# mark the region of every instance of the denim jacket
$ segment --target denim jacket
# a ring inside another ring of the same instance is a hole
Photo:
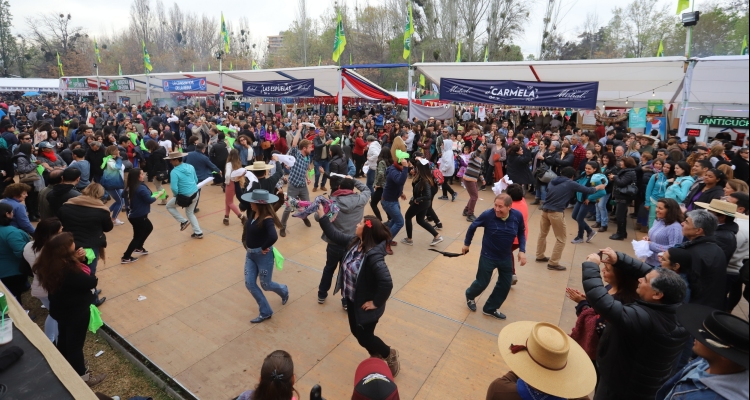
[[[709,362],[702,358],[697,358],[667,381],[657,393],[656,400],[726,400],[748,398],[748,371],[726,375],[715,375],[705,374]],[[687,378],[695,369],[702,370],[704,374],[698,379]]]

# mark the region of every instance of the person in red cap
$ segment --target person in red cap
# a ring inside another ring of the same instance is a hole
[[[379,358],[373,357],[365,360],[360,363],[355,373],[354,385],[354,389],[351,400],[400,400],[397,386],[394,382],[390,369],[386,362]]]

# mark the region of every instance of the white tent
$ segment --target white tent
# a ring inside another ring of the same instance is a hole
[[[750,104],[750,57],[746,56],[715,56],[698,59],[693,72],[689,103],[717,104],[733,104],[746,105]],[[680,92],[676,100],[678,102],[682,100],[682,95]]]
[[[28,78],[0,78],[0,92],[18,91],[23,92],[33,91],[40,92],[55,92],[59,91],[59,79]]]

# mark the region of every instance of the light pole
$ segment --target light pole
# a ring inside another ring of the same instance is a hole
[[[700,11],[690,11],[692,12],[682,14],[682,20],[683,26],[687,28],[686,42],[685,47],[685,55],[686,59],[685,64],[685,76],[683,86],[682,114],[680,120],[678,128],[678,135],[682,140],[686,140],[685,132],[687,121],[688,108],[693,74],[695,64],[695,60],[690,60],[691,52],[691,47],[692,29],[698,23],[700,15]]]
[[[223,102],[224,104],[224,96],[222,96],[222,92],[224,91],[223,84],[222,64],[222,60],[224,52],[220,50],[216,53],[216,57],[219,61],[219,73],[220,77],[219,88],[219,98],[220,112],[224,112]]]
[[[99,71],[98,64],[96,63],[94,63],[94,68],[96,69],[97,85],[98,102],[101,104],[102,102],[102,96],[99,78]]]

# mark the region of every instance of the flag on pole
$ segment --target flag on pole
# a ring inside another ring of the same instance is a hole
[[[319,64],[317,65],[321,66],[322,62],[322,56],[319,56]]]
[[[484,58],[484,62],[488,62],[489,60],[489,45],[487,45],[485,51]]]
[[[233,71],[233,62],[230,61],[230,71]]]
[[[411,52],[412,44],[412,36],[414,32],[413,16],[412,11],[412,5],[410,0],[407,5],[407,17],[405,27],[403,43],[404,41],[403,59],[408,60]]]
[[[95,54],[98,62],[101,63],[100,51],[96,40],[94,37],[94,40]]]
[[[59,74],[62,78],[64,75],[63,70],[63,66],[61,62],[59,52],[57,52],[57,62],[59,70]]]
[[[349,55],[351,57],[349,57],[350,59],[350,65],[353,65],[352,56],[351,51]]]
[[[344,28],[343,21],[339,12],[337,10],[337,25],[335,35],[334,45],[332,58],[334,62],[338,62],[340,57],[343,53],[346,45],[346,38]]]
[[[221,14],[221,33],[222,41],[224,45],[224,51],[228,54],[230,50],[230,43],[229,34],[227,30],[223,14],[223,11]]]
[[[118,63],[118,73],[121,77],[122,75],[122,70],[121,65],[122,64]]]
[[[258,70],[260,69],[258,65],[255,60],[252,60],[251,69],[254,70]]]
[[[211,65],[209,61],[208,65],[208,69],[206,70],[211,71]]]
[[[659,57],[664,57],[664,52],[663,39],[660,41],[656,56]]]
[[[690,6],[690,0],[678,0],[678,4],[676,14],[678,14],[678,15],[684,10],[688,9]]]
[[[192,72],[195,72],[195,65],[196,64],[192,63]]]
[[[419,80],[420,86],[424,88],[426,85],[426,80],[424,75],[422,74],[420,74]],[[422,52],[422,63],[424,63],[424,49]]]
[[[146,48],[145,43],[142,39],[142,47],[144,66],[147,74],[149,72],[153,69],[150,59],[150,56]]]
[[[745,35],[743,39],[740,55],[748,55],[748,42],[747,35]]]
[[[458,49],[456,57],[456,62],[461,62],[461,43],[459,40],[458,45]]]

